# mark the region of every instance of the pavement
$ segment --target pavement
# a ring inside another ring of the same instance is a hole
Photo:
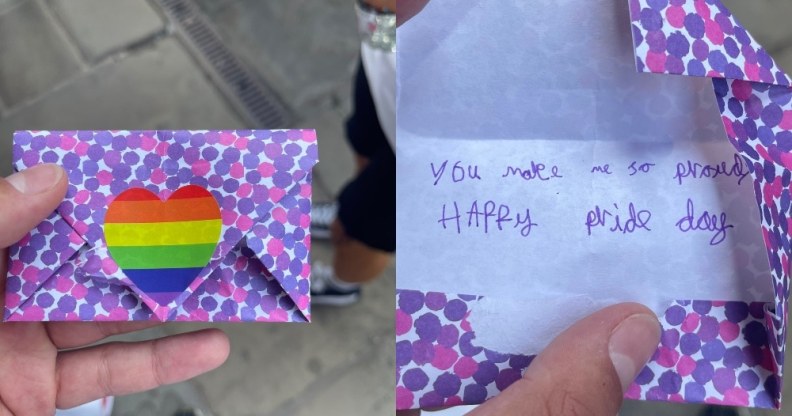
[[[330,200],[353,174],[353,158],[344,141],[343,123],[351,108],[351,81],[358,62],[359,44],[352,0],[291,1],[174,0],[0,0],[0,175],[10,175],[10,146],[12,131],[22,129],[217,129],[302,127],[318,129],[320,161],[315,170],[314,200]],[[196,379],[147,392],[118,398],[112,415],[170,415],[185,409],[197,409],[204,415],[309,415],[392,414],[394,399],[394,372],[393,324],[395,272],[392,266],[378,280],[364,288],[362,302],[346,308],[314,307],[312,324],[170,324],[117,339],[135,341],[212,326],[221,328],[231,337],[232,353],[224,367]],[[241,87],[227,83],[222,74],[231,59],[252,76],[244,82],[260,86],[266,98],[285,115],[286,125],[264,125],[250,113],[238,93]],[[197,20],[204,22],[202,36],[215,35],[224,49],[224,63],[202,54],[184,26]],[[327,243],[314,242],[313,257],[328,262],[332,251]],[[182,22],[167,11],[181,11],[188,5],[194,15]]]

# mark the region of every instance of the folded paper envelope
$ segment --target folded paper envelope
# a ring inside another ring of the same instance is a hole
[[[663,147],[663,141],[691,143],[714,134],[725,147],[727,138],[747,171],[748,190],[760,217],[753,236],[760,236],[758,257],[720,258],[720,262],[734,264],[744,277],[757,269],[769,294],[733,290],[728,297],[674,297],[658,316],[664,330],[657,351],[625,394],[632,399],[780,408],[789,292],[792,155],[792,91],[789,78],[719,0],[540,1],[527,7],[524,2],[475,2],[454,11],[439,0],[399,30],[399,42],[410,46],[399,51],[401,75],[399,147],[430,138],[437,149],[444,139],[454,158],[472,141],[487,158],[486,148],[523,140],[524,157],[533,157],[539,146],[524,144],[536,139],[555,139],[555,150],[575,142],[582,148],[590,141],[609,142],[601,148],[612,149],[620,143],[634,153],[658,143],[663,155],[673,146]],[[555,296],[538,297],[532,293],[541,277],[524,270],[490,268],[490,273],[450,274],[457,282],[427,291],[428,281],[440,280],[436,268],[431,280],[422,277],[399,264],[396,321],[397,409],[482,403],[518,380],[534,358],[526,351],[491,348],[485,341],[486,323],[501,330],[500,336],[509,338],[507,324],[520,331],[519,322],[539,315],[535,321],[563,320],[591,306],[559,289]],[[416,86],[424,73],[441,74],[439,87],[459,93],[446,103],[434,89],[435,78],[416,94],[406,90],[405,84]],[[707,280],[700,275],[717,266],[715,258],[701,257],[702,269],[678,271],[691,277],[689,287],[723,278],[713,271]],[[632,276],[652,275],[656,282],[644,282],[647,292],[659,292],[666,280],[653,274],[662,265],[638,270],[616,268],[617,273]],[[403,186],[401,166],[418,166],[421,152],[397,148],[399,186]],[[507,47],[470,51],[485,38],[495,46],[517,38],[529,43],[517,53]],[[633,74],[629,65],[635,60],[638,71],[712,78],[714,89],[702,79]],[[493,290],[494,282],[513,292],[510,297],[488,299],[485,290]],[[572,263],[582,280],[596,264]],[[481,291],[460,291],[461,280],[477,281]],[[487,307],[507,309],[511,313],[482,318]],[[684,192],[675,185],[655,188],[655,194]],[[570,265],[539,258],[562,273]],[[438,40],[413,46],[403,38]],[[435,193],[457,194],[429,181]],[[713,167],[705,176],[734,174]],[[709,128],[709,114],[716,115],[717,132]],[[458,121],[460,113],[484,125]],[[398,260],[408,264],[417,260],[402,253]],[[444,77],[443,68],[453,68],[459,72]],[[454,55],[465,57],[458,67],[454,67]],[[413,105],[432,98],[429,108]],[[740,239],[735,244],[749,247],[753,242]],[[469,61],[493,63],[498,65],[469,65]],[[437,121],[421,125],[421,116]],[[423,125],[445,128],[423,131]],[[671,245],[685,244],[680,236]],[[420,250],[437,254],[428,245]],[[454,216],[443,211],[442,221]],[[433,180],[441,175],[432,167]],[[703,85],[706,95],[697,95]],[[462,233],[451,225],[451,233]]]
[[[5,321],[123,321],[134,320],[310,322],[309,257],[310,243],[311,169],[318,160],[316,138],[314,130],[237,130],[233,131],[21,131],[14,133],[13,150],[14,169],[20,171],[42,163],[56,163],[66,170],[69,180],[67,195],[55,212],[10,249],[4,316]]]

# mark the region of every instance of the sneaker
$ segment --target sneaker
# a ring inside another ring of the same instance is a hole
[[[330,239],[330,226],[336,217],[338,207],[336,202],[313,203],[311,214],[311,224],[310,229],[312,238],[321,239]]]
[[[311,303],[315,305],[345,306],[353,304],[360,300],[360,286],[355,284],[348,284],[348,287],[340,287],[334,274],[333,267],[320,262],[317,262],[312,265],[311,278]]]

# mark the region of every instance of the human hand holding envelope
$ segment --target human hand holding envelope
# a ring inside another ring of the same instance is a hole
[[[311,169],[317,160],[316,136],[313,130],[267,131],[263,130],[233,131],[123,131],[17,132],[14,137],[13,157],[17,171],[43,163],[59,163],[67,172],[69,184],[65,199],[54,213],[11,248],[5,307],[5,321],[76,320],[286,321],[305,322],[310,320],[309,272]]]
[[[481,403],[517,381],[546,342],[577,319],[605,305],[632,300],[649,305],[660,319],[664,330],[657,351],[626,392],[628,398],[779,407],[786,317],[788,244],[786,227],[788,182],[789,88],[786,76],[718,1],[608,2],[478,2],[456,8],[435,0],[400,30],[400,72],[397,211],[399,232],[397,315],[397,408]],[[716,77],[715,88],[705,79],[634,74],[634,50],[640,71]],[[531,47],[513,49],[515,38],[525,40]],[[632,15],[634,46],[626,29]]]
[[[0,382],[0,414],[52,414],[55,408],[68,408],[109,395],[127,394],[156,387],[161,384],[182,381],[219,366],[229,354],[228,340],[221,331],[214,329],[134,343],[117,343],[85,347],[109,336],[139,330],[157,324],[149,321],[120,323],[45,323],[37,322],[0,324],[0,370],[5,376]],[[67,180],[62,169],[54,165],[43,164],[0,180],[0,288],[5,287],[8,246],[17,241],[51,212],[62,200],[67,188]]]

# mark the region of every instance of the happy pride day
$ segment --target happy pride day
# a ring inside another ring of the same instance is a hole
[[[460,234],[471,231],[489,234],[504,232],[517,232],[523,237],[529,237],[536,227],[541,227],[541,220],[532,214],[530,207],[520,207],[501,201],[475,199],[466,201],[451,201],[442,204],[437,222],[442,228]],[[651,232],[654,228],[665,225],[653,223],[652,207],[638,205],[629,201],[604,201],[581,213],[579,220],[589,236],[605,233],[627,234]],[[709,244],[714,246],[724,242],[734,225],[727,216],[726,212],[698,207],[693,197],[687,199],[684,205],[679,207],[679,216],[673,227],[683,233],[706,233],[709,238]],[[750,176],[750,167],[739,155],[734,154],[732,160],[709,163],[692,160],[677,161],[674,175],[670,179],[680,186],[690,181],[729,178],[739,185]],[[566,174],[561,166],[531,161],[522,166],[504,166],[499,174],[494,175],[496,180],[535,183],[563,181]],[[478,165],[466,163],[462,161],[444,160],[430,163],[433,186],[458,184],[474,181],[484,181],[491,178],[483,177]],[[634,161],[623,166],[606,164],[592,166],[588,174],[601,177],[624,175],[631,176],[661,174],[654,163]]]

